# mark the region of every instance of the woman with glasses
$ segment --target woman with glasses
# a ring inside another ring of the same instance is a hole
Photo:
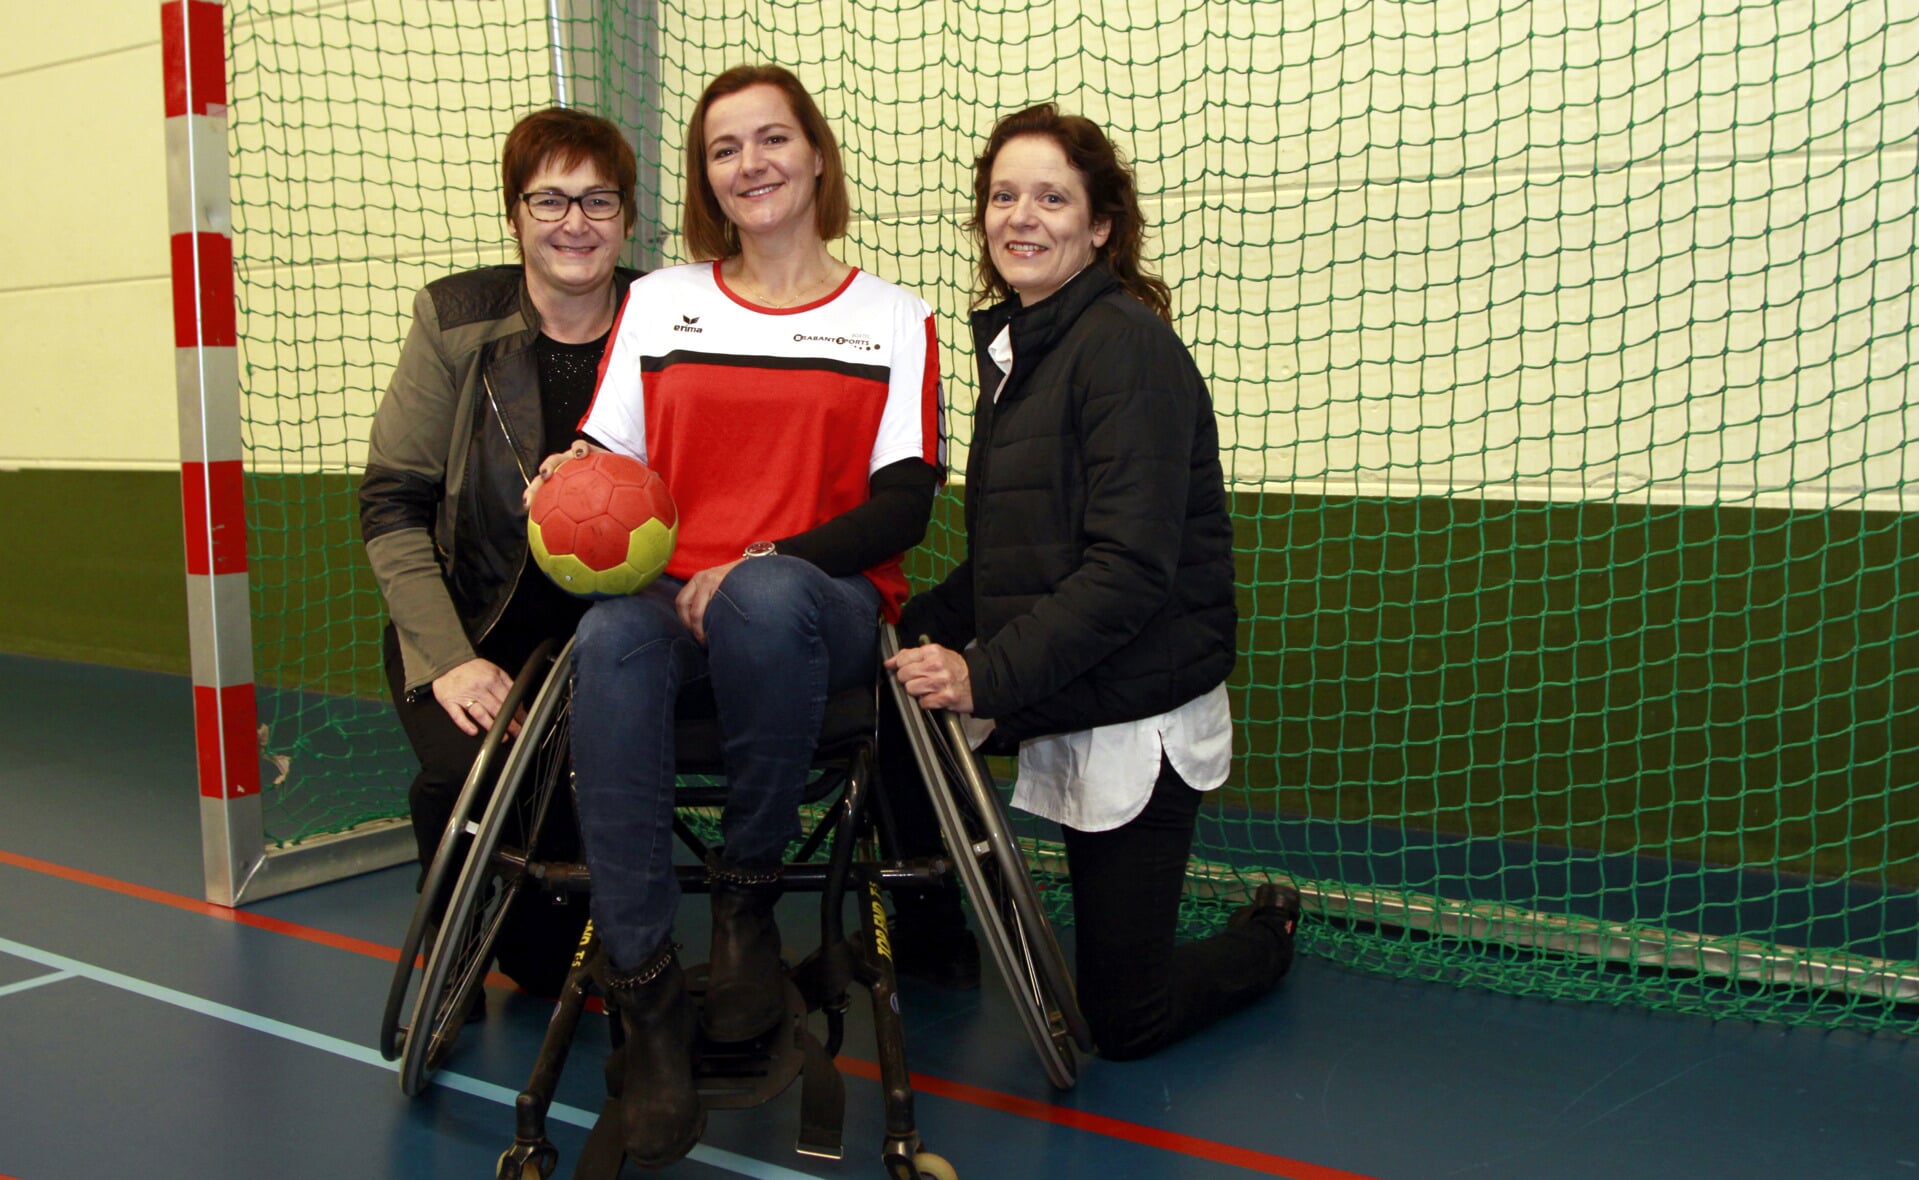
[[[839,261],[826,244],[845,233],[850,203],[836,139],[806,89],[784,68],[751,65],[725,71],[703,91],[688,124],[683,233],[693,264],[658,270],[635,283],[624,305],[596,396],[572,452],[551,456],[541,473],[596,446],[641,458],[663,477],[679,508],[678,546],[664,576],[637,595],[595,603],[578,626],[572,734],[577,805],[592,883],[592,919],[607,954],[602,986],[624,1025],[622,1057],[608,1072],[618,1083],[626,1156],[654,1168],[684,1156],[705,1126],[690,1057],[697,1020],[711,1042],[749,1042],[777,1028],[784,1012],[781,940],[773,915],[785,845],[799,833],[798,805],[829,693],[873,679],[878,617],[896,617],[907,592],[900,556],[922,538],[941,473],[937,361],[930,307],[903,289]],[[683,688],[712,698],[722,730],[730,796],[722,818],[723,847],[708,865],[712,919],[711,963],[702,1011],[692,1011],[672,937],[680,890],[673,866],[674,713]]]
[[[415,296],[411,331],[374,421],[360,495],[362,536],[390,615],[383,646],[389,689],[421,768],[409,791],[410,814],[422,866],[431,863],[468,770],[521,664],[542,640],[571,633],[585,605],[559,590],[529,562],[523,494],[543,455],[570,439],[587,405],[617,309],[636,273],[616,265],[634,223],[635,155],[616,125],[590,114],[555,108],[528,115],[508,133],[502,157],[504,212],[522,262],[459,273],[430,283]],[[527,897],[497,942],[500,969],[536,996],[556,995],[585,919],[585,906]],[[544,829],[570,840],[573,823],[564,818]]]

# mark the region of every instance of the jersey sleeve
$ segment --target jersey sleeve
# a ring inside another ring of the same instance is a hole
[[[647,461],[646,413],[639,320],[628,315],[647,285],[643,279],[632,284],[612,331],[612,339],[603,356],[592,403],[578,425],[579,431],[607,448]]]
[[[944,472],[945,446],[937,341],[931,308],[918,298],[900,289],[891,327],[893,342],[888,394],[868,467],[868,475],[903,459],[921,459]]]

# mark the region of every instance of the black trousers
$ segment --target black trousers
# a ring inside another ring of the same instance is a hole
[[[421,767],[408,793],[409,812],[422,874],[433,859],[483,738],[463,733],[429,692],[416,702],[406,699],[404,669],[395,628],[389,622],[384,633],[384,659],[389,689],[402,725]],[[557,996],[588,916],[585,897],[549,896],[536,890],[523,890],[501,931],[496,949],[499,969],[528,992],[544,998]],[[580,857],[577,824],[570,790],[557,792],[542,831],[538,854],[550,859],[577,861]],[[490,638],[480,653],[515,676],[541,637],[521,634]]]
[[[1291,964],[1278,935],[1263,922],[1249,922],[1194,942],[1177,942],[1179,910],[1199,806],[1207,794],[1189,787],[1163,757],[1153,792],[1142,814],[1113,831],[1089,833],[1062,826],[1073,896],[1077,994],[1101,1055],[1117,1061],[1138,1058],[1164,1048],[1250,1003],[1275,986]],[[905,857],[937,855],[941,847],[938,825],[897,717],[883,705],[879,767],[891,829],[883,843]],[[893,897],[902,921],[936,929],[952,899],[900,890]]]
[[[1189,787],[1162,756],[1159,778],[1144,812],[1115,830],[1088,833],[1062,826],[1073,891],[1077,992],[1101,1055],[1118,1061],[1143,1057],[1180,1040],[1257,999],[1275,985],[1291,963],[1277,935],[1263,922],[1249,922],[1194,942],[1176,942],[1179,909],[1198,809],[1206,794]]]

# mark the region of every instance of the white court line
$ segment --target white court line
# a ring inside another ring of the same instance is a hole
[[[385,1061],[374,1048],[303,1028],[26,945],[0,937],[0,952],[53,968],[55,973],[0,987],[0,996],[69,978],[80,977],[374,1067],[388,1073],[398,1072],[396,1064]],[[812,1175],[705,1145],[695,1145],[688,1158],[755,1180],[819,1180]],[[518,1093],[503,1086],[443,1070],[433,1076],[436,1085],[509,1107],[514,1106]],[[549,1119],[574,1126],[590,1129],[598,1114],[557,1102],[549,1108]]]
[[[50,974],[22,981],[0,987],[0,997],[75,977],[72,971],[57,971]]]

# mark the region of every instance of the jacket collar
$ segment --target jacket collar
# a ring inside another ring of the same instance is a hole
[[[1011,325],[1013,350],[1016,365],[1036,359],[1052,348],[1090,305],[1120,286],[1103,261],[1095,261],[1084,268],[1051,296],[1030,308],[1023,307],[1015,296],[971,316],[976,348],[983,358],[987,347],[1004,326]]]

